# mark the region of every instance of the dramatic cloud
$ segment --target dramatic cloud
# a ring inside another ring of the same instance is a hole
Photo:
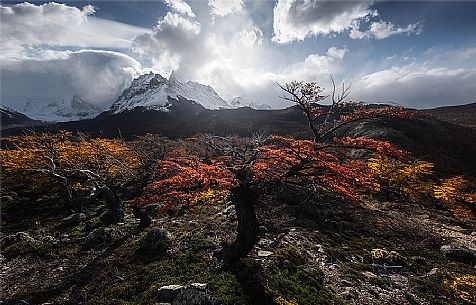
[[[385,39],[391,36],[401,34],[405,34],[409,35],[413,33],[419,35],[423,29],[419,23],[411,24],[403,28],[395,25],[389,22],[380,21],[378,22],[372,22],[369,29],[364,31],[360,31],[359,29],[355,28],[350,31],[349,37],[353,39],[369,39],[373,38],[378,39]]]
[[[335,1],[331,0],[327,1],[317,0],[278,0],[274,9],[274,20],[273,24],[274,30],[274,34],[273,41],[280,43],[288,43],[297,40],[302,40],[311,35],[326,35],[332,33],[339,33],[352,27],[356,20],[363,18],[367,16],[377,14],[369,9],[373,1]]]
[[[70,101],[74,94],[78,94],[90,102],[104,109],[108,107],[122,92],[130,83],[133,78],[143,73],[141,65],[135,60],[123,54],[111,51],[84,50],[76,52],[64,51],[49,51],[45,52],[35,60],[25,60],[21,62],[15,62],[1,67],[1,73],[2,103],[20,111],[22,106],[28,106],[34,109],[40,109],[55,101]],[[30,102],[26,97],[34,97],[31,102],[39,105],[24,105],[20,101]]]
[[[208,3],[212,15],[217,16],[225,16],[229,14],[236,13],[244,13],[244,5],[242,0],[209,0]]]
[[[413,107],[431,107],[441,105],[445,105],[469,103],[474,101],[476,94],[476,69],[454,69],[426,64],[418,64],[414,63],[408,65],[386,69],[365,76],[355,82],[354,87],[353,98],[371,102],[394,102]]]
[[[25,3],[18,4],[8,7],[0,6],[1,33],[0,40],[2,47],[0,53],[1,61],[25,59],[35,55],[35,47],[55,46],[76,47],[119,48],[128,48],[136,35],[149,31],[142,28],[103,19],[99,19],[91,16],[96,11],[90,4],[81,9],[52,2],[40,5]]]
[[[374,102],[393,101],[413,106],[464,103],[464,97],[475,96],[474,88],[476,70],[474,44],[455,49],[450,46],[437,47],[426,50],[402,50],[399,44],[391,48],[390,54],[375,47],[379,40],[399,35],[420,34],[421,24],[398,25],[388,22],[372,8],[373,1],[279,0],[275,3],[216,0],[205,2],[193,2],[193,10],[184,0],[163,0],[168,6],[151,30],[94,17],[95,9],[91,5],[80,8],[54,3],[38,5],[26,3],[0,8],[1,24],[0,71],[2,75],[2,103],[15,101],[14,97],[29,96],[39,97],[40,104],[59,99],[70,100],[74,93],[103,108],[107,108],[136,75],[148,69],[168,77],[173,70],[180,81],[192,80],[211,86],[226,100],[240,95],[276,108],[290,105],[279,100],[280,90],[276,84],[295,80],[314,81],[329,89],[331,74],[337,82],[341,80],[353,81],[353,98]],[[291,42],[303,40],[316,35],[316,45],[310,40],[296,46]],[[364,44],[350,39],[369,39]],[[343,32],[347,35],[332,35]]]
[[[136,38],[134,42],[133,51],[150,60],[152,69],[166,76],[172,71],[179,68],[184,58],[189,58],[191,59],[200,54],[199,46],[204,42],[200,39],[200,35],[201,30],[200,23],[183,15],[169,12],[162,20],[160,20],[154,28],[152,33],[143,34]]]
[[[195,15],[192,10],[190,6],[188,4],[181,0],[164,0],[164,1],[173,11],[186,15],[190,17],[195,17]]]

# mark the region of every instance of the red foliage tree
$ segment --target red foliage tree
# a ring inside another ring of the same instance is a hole
[[[237,235],[234,243],[223,253],[226,261],[233,262],[247,255],[259,239],[258,222],[254,206],[265,184],[276,183],[312,185],[330,189],[339,193],[352,202],[358,202],[357,189],[369,187],[368,178],[369,173],[365,162],[352,158],[350,152],[357,149],[371,150],[401,158],[404,154],[386,142],[365,138],[336,137],[335,132],[342,127],[353,122],[376,119],[387,116],[406,117],[407,113],[400,107],[387,107],[371,108],[360,103],[344,102],[350,88],[343,86],[341,94],[336,94],[334,85],[331,106],[326,109],[315,102],[325,99],[321,88],[314,83],[293,82],[280,87],[289,95],[282,97],[293,102],[302,110],[314,135],[314,140],[299,140],[280,137],[266,137],[262,134],[256,134],[250,138],[204,136],[192,140],[193,154],[159,162],[153,181],[145,189],[145,195],[137,199],[136,203],[146,204],[152,202],[160,202],[172,206],[189,202],[195,192],[209,186],[229,189],[237,213],[238,225]]]

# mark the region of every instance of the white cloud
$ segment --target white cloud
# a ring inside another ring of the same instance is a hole
[[[332,33],[339,33],[352,27],[355,21],[365,17],[377,14],[369,9],[373,1],[338,1],[328,0],[324,1],[320,0],[278,0],[274,9],[274,19],[273,23],[274,33],[273,41],[280,43],[288,43],[297,40],[301,40],[313,35],[326,35]]]
[[[23,105],[14,104],[22,97],[34,97],[31,103],[48,103],[56,101],[70,101],[74,94],[79,94],[88,101],[104,109],[110,106],[113,102],[131,82],[133,78],[141,74],[143,70],[139,62],[128,56],[117,52],[93,50],[82,50],[77,52],[67,51],[46,51],[38,55],[36,59],[30,59],[19,62],[12,62],[1,67],[1,103],[21,111],[25,109],[17,109]],[[33,109],[40,109],[46,105],[28,105]]]
[[[135,36],[149,31],[146,29],[108,20],[93,17],[95,10],[93,6],[88,5],[80,9],[62,4],[52,2],[40,5],[31,4],[26,2],[7,7],[0,6],[1,33],[0,38],[1,47],[0,55],[2,62],[29,58],[31,53],[35,53],[34,48],[48,46],[76,47],[119,48],[128,48]]]
[[[240,14],[244,13],[244,4],[242,0],[208,0],[208,6],[209,4],[211,14],[215,16],[222,16],[220,17],[226,16],[226,15],[235,13],[236,14]]]
[[[164,1],[173,11],[186,15],[190,17],[195,17],[195,15],[192,10],[190,6],[185,2],[182,0],[164,0]]]
[[[332,47],[328,49],[327,54],[329,56],[336,59],[342,59],[347,51],[347,48],[339,49],[335,47]]]
[[[452,105],[472,102],[476,94],[476,69],[450,68],[433,65],[428,63],[422,64],[413,63],[405,66],[396,66],[367,75],[357,79],[353,87],[354,91],[352,95],[357,99],[369,102],[386,102],[390,101],[417,108],[426,107],[432,107],[440,105]]]
[[[199,39],[201,30],[200,23],[192,19],[176,13],[169,12],[162,20],[159,20],[152,33],[148,33],[138,36],[135,40],[132,50],[136,53],[150,60],[152,69],[166,76],[173,70],[178,69],[183,58],[190,58],[199,54],[193,51],[200,51],[199,47],[203,42]]]
[[[378,22],[372,22],[369,29],[361,32],[358,28],[353,28],[348,36],[353,39],[369,39],[373,38],[378,39],[385,39],[390,37],[394,35],[405,34],[409,35],[411,34],[415,34],[419,35],[423,29],[419,23],[411,24],[405,27],[400,27],[393,24],[389,22],[380,21]]]

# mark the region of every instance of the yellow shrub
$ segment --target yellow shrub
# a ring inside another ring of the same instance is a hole
[[[455,296],[460,299],[471,304],[476,304],[476,275],[464,275],[459,277],[455,277],[451,280],[447,280],[443,281],[443,284],[450,289]]]
[[[425,161],[419,161],[413,162],[402,160],[393,159],[380,154],[376,154],[368,160],[367,165],[369,167],[372,177],[370,180],[371,187],[375,192],[384,193],[390,193],[414,197],[419,197],[421,193],[427,192],[429,183],[424,178],[433,174],[433,164]]]
[[[193,204],[218,204],[218,203],[227,199],[229,195],[229,190],[223,189],[218,189],[208,188],[197,195],[191,199],[190,203]]]
[[[298,305],[298,303],[294,300],[290,300],[283,297],[281,296],[277,296],[279,297],[275,298],[275,301],[277,305]]]
[[[472,213],[469,205],[476,203],[476,194],[467,192],[470,186],[470,182],[461,176],[458,176],[446,179],[442,179],[439,185],[435,185],[433,191],[434,198],[445,203],[450,211],[454,214],[461,217],[471,217]]]

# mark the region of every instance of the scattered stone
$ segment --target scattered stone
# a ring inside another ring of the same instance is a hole
[[[476,237],[476,231],[474,231],[469,235],[475,237]]]
[[[86,245],[92,247],[94,247],[105,243],[111,241],[119,236],[119,232],[116,229],[108,227],[105,228],[103,227],[96,229],[89,233],[85,240]]]
[[[437,274],[439,270],[439,268],[435,268],[437,267],[433,268],[425,275],[430,276],[432,276]]]
[[[365,271],[361,273],[362,275],[368,279],[375,279],[379,277],[373,273],[369,271]]]
[[[463,246],[451,245],[444,245],[439,249],[442,253],[448,260],[465,263],[468,264],[476,264],[476,251],[470,249]]]
[[[52,236],[48,235],[47,235],[43,237],[42,237],[41,241],[42,243],[46,243],[57,244],[58,242],[58,240]]]
[[[5,203],[5,204],[9,203],[13,201],[13,197],[11,196],[6,195],[1,197],[3,203]]]
[[[72,214],[62,220],[62,224],[65,226],[71,226],[69,227],[75,226],[79,224],[84,220],[86,219],[86,215],[83,213],[75,213],[73,214]]]
[[[350,287],[346,287],[344,291],[341,294],[341,295],[343,299],[348,300],[356,299],[358,298],[358,294],[355,288]]]
[[[353,283],[349,281],[345,280],[341,280],[340,282],[342,286],[344,286],[348,287],[353,286]]]
[[[141,238],[140,243],[140,250],[154,250],[162,252],[166,252],[169,247],[171,246],[172,242],[171,243],[172,238],[171,234],[164,230],[159,228],[152,228]]]
[[[273,253],[270,251],[259,250],[257,254],[259,258],[260,257],[268,257],[272,255]]]
[[[171,285],[160,287],[157,295],[158,301],[166,304],[177,305],[220,305],[210,294],[206,289],[207,285],[202,283],[193,283],[188,285]]]

